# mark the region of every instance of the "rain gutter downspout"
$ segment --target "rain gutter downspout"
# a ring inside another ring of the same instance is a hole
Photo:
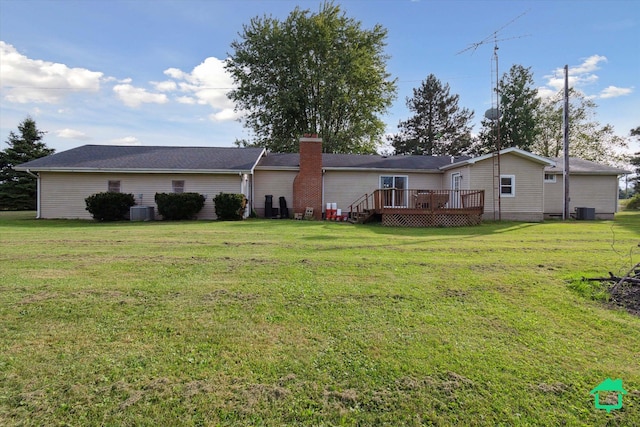
[[[41,203],[41,199],[40,180],[40,176],[36,174],[32,173],[30,169],[26,169],[26,173],[36,178],[37,186],[37,195],[36,193],[37,199],[36,197],[37,203],[37,212],[36,219],[40,219]]]

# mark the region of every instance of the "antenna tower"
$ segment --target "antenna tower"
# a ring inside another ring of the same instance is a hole
[[[479,42],[473,43],[466,48],[458,52],[457,55],[469,51],[473,54],[481,46],[486,44],[493,43],[494,45],[491,63],[492,95],[492,108],[485,112],[485,117],[494,123],[495,145],[495,151],[492,156],[493,166],[493,193],[492,195],[494,220],[501,221],[501,179],[500,156],[501,147],[500,130],[500,116],[501,118],[500,105],[499,80],[498,42],[528,37],[530,35],[523,35],[512,37],[502,38],[498,39],[498,34],[505,28],[510,25],[521,17],[528,13],[527,10],[496,30]]]

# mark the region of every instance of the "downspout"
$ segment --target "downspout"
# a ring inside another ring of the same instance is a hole
[[[255,175],[253,170],[252,169],[251,178],[251,182],[250,201],[250,207],[251,211],[249,212],[253,213],[254,211],[254,201],[255,193],[254,195],[255,181]]]
[[[239,174],[240,180],[240,193],[244,195],[248,200],[248,193],[248,187],[247,189],[248,183],[246,179],[245,181],[245,176],[248,175],[241,171],[237,174]],[[248,204],[247,205],[243,214],[243,219],[247,218],[248,216],[247,212],[250,212],[250,208]]]
[[[37,212],[36,219],[40,219],[41,201],[40,179],[40,176],[33,173],[28,169],[26,169],[26,172],[30,175],[36,178],[37,186],[37,198],[36,196],[37,204]]]
[[[323,167],[322,171],[322,175],[321,196],[321,207],[324,208],[325,206],[325,173],[326,171]],[[325,215],[327,215],[326,213],[325,211]]]

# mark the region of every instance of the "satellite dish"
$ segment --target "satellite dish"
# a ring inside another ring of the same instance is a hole
[[[496,108],[491,108],[487,110],[486,111],[484,115],[485,117],[486,118],[493,121],[497,120],[500,116],[499,110]]]

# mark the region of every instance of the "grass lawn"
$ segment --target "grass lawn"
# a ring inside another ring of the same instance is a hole
[[[0,213],[0,425],[105,425],[109,426],[228,425],[640,425],[640,318],[592,299],[570,286],[571,279],[624,273],[640,259],[640,213],[620,213],[615,221],[522,223],[487,223],[477,227],[441,229],[386,228],[382,226],[293,221],[97,223],[87,221],[35,220],[32,214]],[[609,413],[595,408],[590,390],[607,378],[624,380],[624,407]]]

